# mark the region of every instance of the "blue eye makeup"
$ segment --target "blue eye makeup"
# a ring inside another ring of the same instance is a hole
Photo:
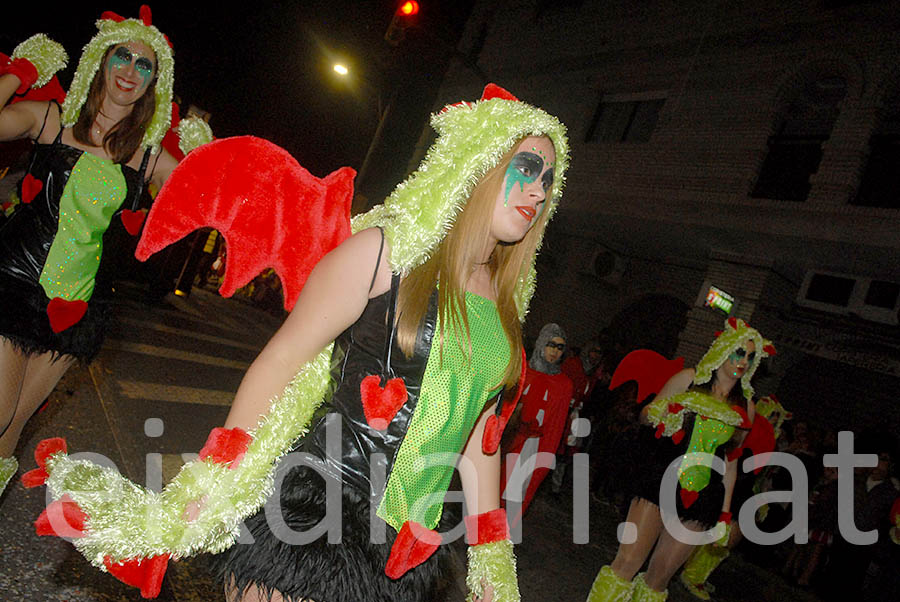
[[[114,52],[110,59],[109,65],[110,69],[121,68],[125,68],[134,61],[135,68],[143,79],[146,81],[152,76],[154,68],[154,64],[149,58],[138,55],[136,60],[134,55],[126,46],[120,46]]]
[[[531,152],[524,151],[516,154],[512,159],[506,173],[505,207],[508,203],[508,197],[514,185],[519,184],[520,190],[524,190],[524,186],[535,181],[539,177],[544,166],[544,160],[538,155]]]
[[[552,169],[548,169],[542,177],[542,185],[545,192],[549,192],[552,187],[554,179],[554,173]]]
[[[153,63],[149,59],[144,57],[139,57],[135,63],[136,68],[142,75],[147,76],[151,75],[153,71]]]
[[[741,360],[746,356],[749,364],[752,364],[754,361],[756,356],[756,352],[751,352],[748,356],[746,349],[741,347],[732,352],[729,356],[729,358],[733,363],[737,363]]]

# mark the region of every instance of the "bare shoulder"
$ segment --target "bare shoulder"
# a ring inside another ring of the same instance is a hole
[[[327,255],[322,261],[326,266],[339,266],[346,275],[364,283],[369,298],[378,296],[389,290],[391,278],[391,270],[389,262],[390,251],[387,239],[383,237],[381,230],[377,228],[369,228],[353,234]]]
[[[161,187],[172,173],[179,162],[165,149],[161,149],[156,162],[151,179],[157,187]]]
[[[695,372],[694,368],[686,368],[673,375],[665,384],[660,391],[658,397],[666,397],[687,391],[693,382],[695,376]]]
[[[41,142],[49,136],[48,142],[53,140],[59,128],[59,121],[58,112],[50,110],[50,101],[22,101],[2,108],[3,120],[0,125],[2,140],[9,140],[25,138],[36,140],[40,134]],[[47,120],[47,127],[44,127],[45,115]]]

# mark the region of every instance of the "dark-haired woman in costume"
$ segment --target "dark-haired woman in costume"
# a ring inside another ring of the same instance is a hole
[[[0,295],[4,307],[0,315],[0,492],[18,467],[13,454],[24,425],[75,360],[90,361],[100,349],[108,314],[111,291],[109,255],[117,249],[103,249],[124,228],[136,235],[143,215],[137,211],[140,195],[149,181],[160,187],[177,162],[159,146],[171,120],[173,60],[167,38],[150,23],[149,9],[142,9],[142,19],[126,19],[107,13],[98,23],[99,32],[85,48],[71,86],[61,107],[56,100],[29,100],[29,89],[46,85],[67,60],[63,48],[40,33],[17,46],[11,58],[0,55],[0,141],[28,138],[35,142],[27,173],[19,187],[20,204],[0,230]]]

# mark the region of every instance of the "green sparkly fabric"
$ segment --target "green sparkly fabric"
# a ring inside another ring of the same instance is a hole
[[[59,297],[67,301],[91,299],[94,287],[94,279],[99,266],[102,253],[102,239],[114,214],[119,208],[127,194],[126,180],[119,166],[106,159],[100,158],[88,153],[82,153],[72,170],[60,199],[58,231],[50,248],[40,279],[40,283],[48,298]]]
[[[456,461],[486,402],[498,390],[490,388],[501,382],[505,368],[509,361],[509,347],[494,302],[467,291],[466,302],[471,338],[472,359],[452,337],[445,340],[442,353],[437,337],[431,348],[422,383],[421,394],[405,437],[399,449],[377,514],[399,532],[405,521],[412,520],[432,529],[439,523],[443,499],[450,482]],[[440,334],[442,327],[439,319],[435,330]]]
[[[719,446],[729,441],[734,432],[735,427],[715,419],[702,416],[698,414],[695,419],[692,435],[685,455],[679,468],[679,482],[682,488],[691,491],[698,492],[705,488],[710,480],[711,468],[700,464],[703,456],[691,454],[709,453],[714,454]]]

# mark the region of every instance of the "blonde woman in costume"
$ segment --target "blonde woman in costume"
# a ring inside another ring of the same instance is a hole
[[[353,223],[357,232],[317,264],[285,324],[256,359],[241,384],[226,426],[249,430],[303,364],[334,339],[341,358],[337,391],[326,405],[329,414],[318,421],[297,448],[325,462],[320,472],[303,466],[289,471],[278,494],[287,528],[300,532],[319,522],[325,514],[329,478],[342,480],[342,543],[333,546],[323,537],[304,545],[290,545],[260,512],[245,522],[256,543],[234,546],[218,558],[229,601],[286,600],[296,601],[431,600],[447,549],[438,536],[456,523],[441,507],[458,456],[466,507],[470,599],[503,601],[520,599],[505,514],[500,507],[500,453],[486,445],[485,426],[494,417],[502,387],[516,387],[522,371],[521,319],[531,293],[534,256],[557,201],[568,156],[563,126],[542,111],[506,95],[448,107],[433,119],[441,135],[420,169],[380,207]],[[377,386],[406,389],[393,408],[366,400],[367,388]],[[328,424],[339,416],[340,454],[328,452]],[[386,483],[376,483],[377,454],[386,459]],[[372,540],[373,531],[387,534],[381,543]],[[407,270],[402,267],[411,255],[417,256]],[[409,209],[415,211],[415,223],[407,221]],[[415,239],[430,240],[423,247]]]
[[[89,361],[100,351],[111,297],[109,254],[117,249],[103,249],[104,239],[121,235],[115,231],[125,229],[136,235],[142,218],[137,212],[141,192],[149,181],[160,187],[177,163],[160,145],[170,123],[174,60],[167,39],[151,22],[149,9],[143,6],[140,19],[126,19],[107,12],[97,23],[99,32],[86,47],[62,107],[55,101],[17,101],[33,87],[44,86],[55,72],[65,66],[67,58],[62,47],[40,34],[20,44],[9,59],[0,56],[0,141],[30,138],[35,144],[28,171],[19,188],[21,203],[0,230],[0,297],[5,305],[0,315],[0,492],[18,466],[13,454],[24,425],[75,360]]]

